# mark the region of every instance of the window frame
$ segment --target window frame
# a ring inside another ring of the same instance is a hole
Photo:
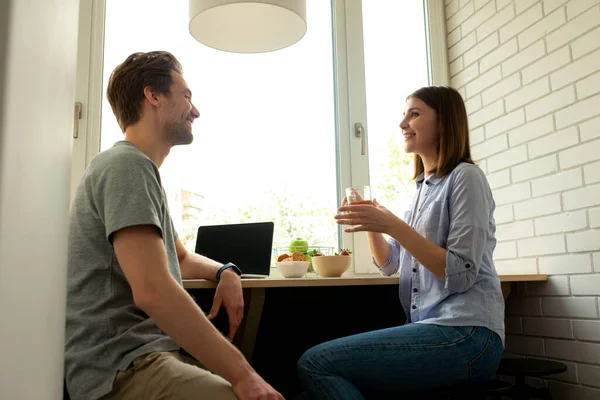
[[[369,131],[367,117],[366,90],[362,14],[362,0],[333,0],[335,15],[339,17],[339,23],[334,19],[334,41],[340,40],[340,46],[334,46],[334,53],[337,69],[345,72],[347,87],[336,86],[336,94],[340,107],[337,117],[339,125],[338,135],[350,142],[348,153],[341,153],[344,148],[340,147],[340,159],[348,158],[350,166],[349,170],[343,170],[341,174],[342,178],[338,183],[338,193],[350,186],[368,185],[370,181],[369,174],[369,156],[368,139]],[[449,72],[447,52],[445,9],[442,2],[438,0],[423,0],[425,23],[429,79],[431,85],[449,85]],[[353,251],[353,267],[355,273],[379,273],[372,265],[369,246],[365,235],[340,233],[343,245]],[[354,123],[361,123],[366,131],[366,148],[365,155],[361,155],[361,139],[354,135]],[[348,60],[343,67],[338,66],[341,59]],[[338,80],[337,84],[344,83]]]
[[[91,161],[100,151],[102,93],[105,11],[105,0],[80,0],[78,45],[75,101],[82,103],[82,114],[80,119],[73,122],[78,125],[78,138],[73,138],[73,148],[71,182],[71,199],[80,180]]]
[[[362,17],[362,0],[332,0],[332,25],[335,115],[337,163],[337,197],[340,204],[345,187],[369,184],[369,163],[368,134]],[[80,0],[80,10],[76,98],[83,106],[81,119],[74,122],[79,124],[79,137],[73,139],[73,155],[71,181],[71,199],[74,194],[77,185],[91,161],[100,152],[102,89],[104,46],[105,0]],[[423,0],[429,73],[429,79],[432,85],[447,85],[449,81],[445,17],[445,10],[442,0]],[[377,273],[372,266],[368,244],[365,237],[346,233],[339,227],[339,236],[343,247],[354,251],[353,268],[355,273]],[[361,155],[361,139],[354,135],[354,123],[362,123],[366,133],[366,155]]]

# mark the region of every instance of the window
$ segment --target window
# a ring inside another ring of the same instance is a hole
[[[304,238],[312,245],[338,247],[338,234],[333,218],[337,207],[336,162],[337,158],[335,127],[331,8],[328,3],[318,0],[309,1],[306,9],[312,26],[299,44],[279,51],[263,54],[235,54],[215,50],[202,45],[192,38],[187,29],[188,4],[184,1],[172,2],[166,8],[164,0],[106,0],[103,88],[105,94],[110,72],[132,52],[165,49],[174,54],[184,66],[184,77],[194,94],[193,100],[201,115],[193,127],[195,139],[191,145],[174,148],[161,169],[173,220],[187,248],[194,250],[196,230],[200,224],[271,221],[275,223],[274,246],[286,246],[295,236]],[[102,106],[101,150],[107,149],[123,137],[105,96]],[[161,21],[149,30],[148,21]]]
[[[194,102],[201,114],[193,129],[195,139],[192,145],[173,148],[161,171],[174,222],[187,248],[194,249],[196,228],[201,224],[233,223],[270,220],[276,223],[274,246],[285,246],[294,237],[304,237],[312,245],[354,249],[355,272],[369,272],[371,263],[363,234],[343,234],[333,219],[345,186],[370,183],[377,198],[398,214],[407,203],[406,177],[412,173],[410,168],[400,168],[408,160],[402,150],[398,126],[406,94],[429,82],[431,60],[428,56],[426,20],[431,20],[423,3],[392,0],[362,3],[358,0],[307,0],[308,32],[300,42],[286,49],[266,54],[233,54],[210,49],[195,41],[187,31],[188,2],[166,2],[162,0],[81,0],[80,47],[77,100],[84,103],[84,116],[80,124],[80,138],[74,140],[74,185],[95,154],[110,147],[123,137],[105,96],[108,78],[113,69],[132,52],[162,49],[172,52],[183,65],[185,79],[194,93]],[[364,145],[353,133],[356,121],[368,127]]]
[[[428,60],[424,23],[425,19],[423,3],[415,1],[386,1],[372,2],[364,1],[362,5],[367,117],[369,132],[368,140],[370,181],[374,195],[382,203],[397,215],[402,216],[409,206],[410,196],[414,188],[412,180],[412,156],[403,152],[403,138],[400,134],[399,124],[401,119],[406,96],[429,82]]]

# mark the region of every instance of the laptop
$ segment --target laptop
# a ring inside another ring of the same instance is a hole
[[[239,267],[242,272],[241,278],[245,279],[252,278],[265,278],[269,276],[274,228],[274,222],[260,222],[256,223],[248,223],[200,226],[198,229],[195,252],[199,254],[222,263],[232,262]]]

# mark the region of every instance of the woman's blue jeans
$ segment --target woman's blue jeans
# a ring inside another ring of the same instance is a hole
[[[498,367],[503,349],[500,337],[492,331],[484,327],[458,327],[411,323],[406,325],[346,337],[320,344],[306,351],[298,363],[299,378],[305,391],[300,397],[305,398],[332,400],[364,400],[364,392],[377,391],[387,392],[394,391],[417,391],[488,379],[494,375]]]

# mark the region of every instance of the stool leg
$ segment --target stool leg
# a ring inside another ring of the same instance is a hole
[[[537,388],[531,391],[534,398],[538,398],[542,400],[552,400],[552,397],[550,393],[548,388]]]
[[[515,381],[515,385],[513,387],[514,392],[513,397],[514,400],[530,400],[530,387],[525,382],[525,378],[521,376],[517,376]]]

